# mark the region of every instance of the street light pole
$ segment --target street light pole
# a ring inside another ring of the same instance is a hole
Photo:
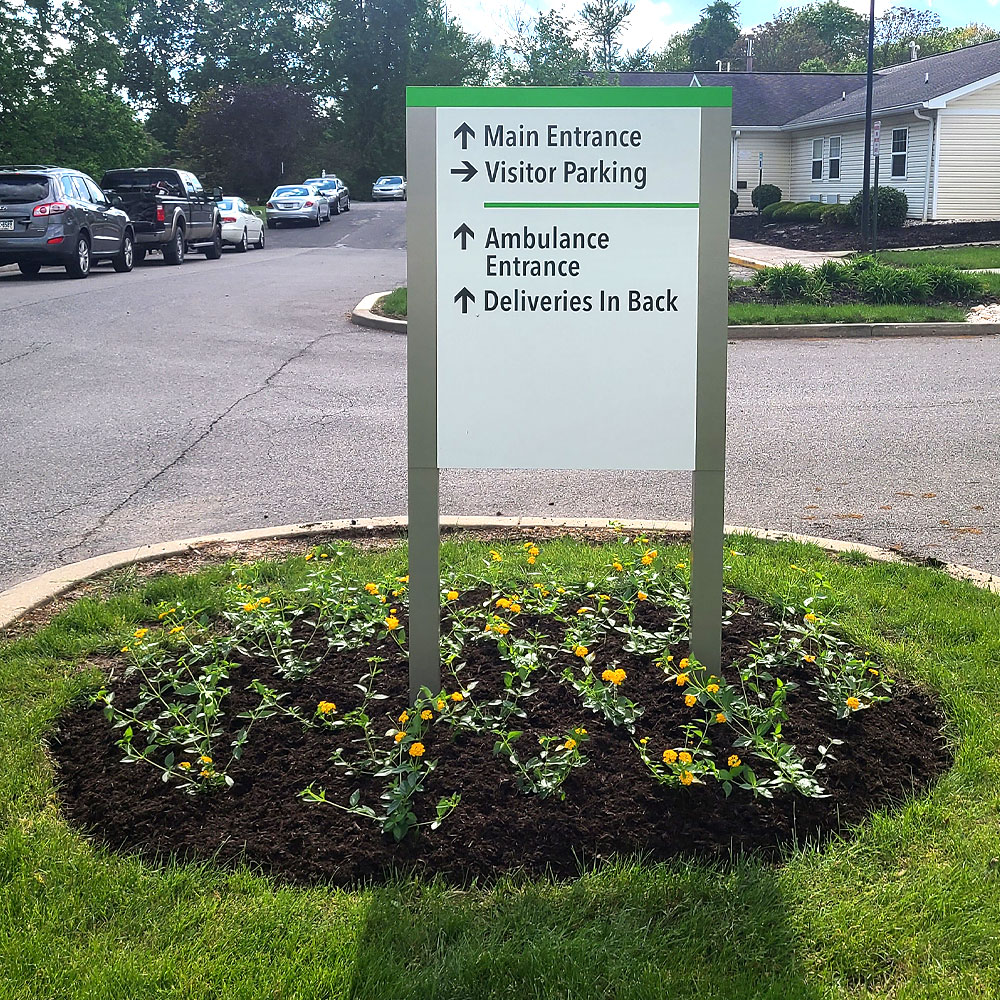
[[[875,0],[871,0],[868,43],[866,112],[865,147],[863,181],[862,219],[862,249],[868,250],[871,225],[871,165],[872,143],[874,61],[875,5]]]

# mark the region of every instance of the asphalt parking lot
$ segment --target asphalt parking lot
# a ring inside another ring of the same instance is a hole
[[[126,276],[100,265],[85,282],[46,270],[34,282],[0,269],[0,396],[3,400],[3,453],[0,459],[0,588],[65,562],[152,541],[270,524],[405,513],[405,337],[351,326],[348,311],[366,294],[405,282],[405,203],[359,204],[322,227],[268,231],[268,248],[211,262],[197,256],[172,269],[153,259]],[[974,336],[944,340],[746,341],[730,345],[728,522],[858,540],[1000,573],[997,532],[1000,443],[996,419],[1000,339]],[[687,474],[486,472],[444,472],[441,503],[445,513],[686,518],[691,508]],[[609,368],[609,389],[622,394],[656,390],[655,374],[625,357]],[[506,433],[531,433],[531,414]]]

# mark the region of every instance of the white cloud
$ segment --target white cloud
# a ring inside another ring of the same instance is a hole
[[[671,35],[690,27],[690,22],[679,22],[674,18],[672,6],[662,0],[635,0],[635,9],[626,24],[626,30],[623,36],[624,47],[628,50],[638,49],[649,43],[652,51],[661,49]]]

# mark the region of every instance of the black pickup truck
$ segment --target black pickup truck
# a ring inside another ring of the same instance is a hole
[[[207,193],[197,178],[187,171],[164,168],[130,168],[109,170],[102,178],[101,187],[130,217],[134,226],[136,259],[141,260],[150,251],[160,250],[167,264],[180,264],[188,251],[203,252],[208,259],[219,259],[222,252],[221,217],[217,202],[222,196],[221,188]]]

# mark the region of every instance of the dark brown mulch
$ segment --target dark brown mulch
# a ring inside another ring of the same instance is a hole
[[[437,832],[421,832],[397,845],[372,823],[331,806],[303,802],[298,793],[313,781],[343,803],[356,787],[376,806],[379,786],[347,777],[328,760],[335,745],[347,745],[348,731],[318,734],[283,716],[257,724],[244,757],[233,769],[233,791],[190,797],[164,785],[153,771],[122,763],[109,725],[98,708],[80,707],[64,718],[51,742],[62,809],[70,822],[113,848],[195,859],[244,860],[295,883],[325,880],[345,886],[400,870],[464,881],[515,871],[573,876],[582,865],[624,854],[659,859],[691,854],[724,859],[747,850],[777,857],[783,844],[827,835],[864,820],[871,810],[921,791],[951,764],[940,732],[945,718],[928,692],[899,681],[892,701],[839,722],[807,682],[805,670],[796,668],[785,677],[802,685],[790,697],[786,737],[815,761],[815,747],[835,737],[845,740],[822,777],[831,797],[814,800],[783,791],[771,801],[735,791],[728,801],[716,784],[672,789],[656,786],[638,759],[628,734],[585,710],[568,687],[546,680],[531,701],[523,746],[530,749],[539,733],[563,733],[576,726],[587,727],[589,764],[569,775],[566,801],[520,794],[507,763],[492,756],[492,739],[437,725],[426,740],[429,757],[439,761],[416,812],[428,819],[439,796],[461,791],[461,805]],[[683,743],[680,726],[694,718],[676,684],[669,684],[650,662],[623,652],[615,637],[596,649],[600,664],[617,661],[629,674],[623,690],[645,709],[635,735],[649,737],[652,753]],[[235,672],[230,717],[252,704],[241,683],[257,677],[280,689],[292,689],[294,702],[311,715],[319,699],[336,701],[340,712],[358,704],[359,692],[351,686],[367,668],[370,650],[330,655],[311,677],[293,686],[282,682],[267,664],[246,662]],[[725,634],[724,665],[747,653],[749,643],[771,633],[769,610],[746,600],[747,615],[736,616]],[[464,680],[479,679],[476,697],[485,700],[499,689],[500,660],[487,644],[470,650]],[[383,647],[379,653],[391,656],[382,690],[389,694],[382,733],[406,703],[406,663]],[[727,725],[713,727],[714,749],[722,761],[732,750]],[[661,611],[642,605],[647,629],[666,626]],[[119,703],[135,695],[134,683],[116,684]]]
[[[861,250],[860,233],[853,228],[806,222],[762,222],[753,214],[731,216],[729,237],[793,249],[812,250],[816,252]],[[903,226],[880,231],[878,235],[879,249],[939,246],[1000,241],[1000,221],[923,223],[918,221],[907,221]]]
[[[744,285],[729,288],[729,302],[767,305],[771,306],[786,305],[799,305],[804,300],[794,300],[790,302],[767,294],[764,290],[751,285]],[[864,305],[869,304],[856,290],[841,288],[830,289],[828,297],[823,301],[822,305]],[[955,302],[951,300],[936,298],[930,298],[919,303],[922,306],[963,306],[967,308],[972,304],[967,302]],[[975,303],[1000,301],[996,296],[987,294],[976,298]]]

